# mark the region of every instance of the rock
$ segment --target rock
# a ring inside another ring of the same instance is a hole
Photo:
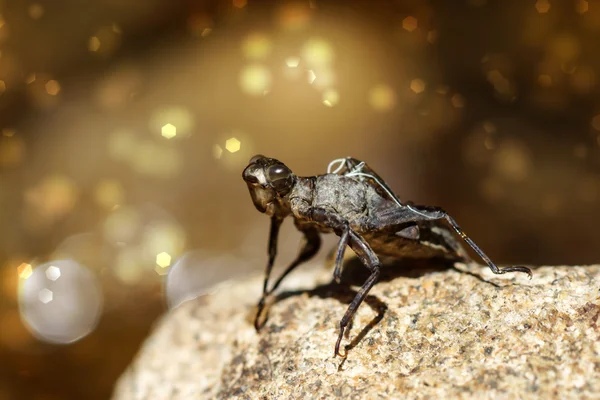
[[[358,312],[349,335],[341,344],[349,347],[347,360],[332,357],[338,323],[355,292],[349,285],[331,283],[331,271],[304,267],[290,275],[277,300],[271,305],[267,322],[258,335],[252,325],[253,310],[262,286],[262,277],[221,285],[211,294],[186,302],[163,317],[132,364],[117,383],[113,399],[325,399],[339,397],[347,399],[404,398],[598,398],[600,391],[600,266],[574,267],[545,267],[536,269],[532,281],[523,274],[493,275],[487,268],[457,264],[457,268],[468,269],[470,274],[452,270],[399,271],[404,275],[382,277]],[[355,272],[349,278],[345,271],[345,280],[358,279]]]

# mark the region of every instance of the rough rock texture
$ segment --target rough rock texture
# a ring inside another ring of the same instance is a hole
[[[458,265],[472,273],[461,273],[453,269],[423,270],[419,273],[402,271],[400,276],[386,276],[371,292],[368,302],[361,307],[343,344],[350,347],[346,361],[332,357],[338,322],[355,292],[348,285],[331,284],[331,273],[322,269],[302,269],[292,274],[277,300],[271,305],[268,321],[259,335],[251,324],[253,308],[261,287],[260,276],[223,286],[212,294],[187,302],[164,317],[116,386],[114,399],[252,399],[405,398],[600,398],[600,266],[578,267],[545,267],[536,269],[532,280],[521,274],[493,275],[486,267]],[[351,283],[360,276],[344,276]]]

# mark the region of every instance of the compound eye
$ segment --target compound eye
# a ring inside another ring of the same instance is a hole
[[[267,171],[267,177],[270,182],[274,188],[278,191],[282,191],[289,188],[292,174],[291,170],[282,164],[277,164],[269,167]]]
[[[252,164],[256,162],[260,159],[266,158],[263,155],[259,154],[257,154],[250,159],[249,164]]]

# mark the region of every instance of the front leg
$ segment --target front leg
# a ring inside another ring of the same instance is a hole
[[[302,229],[304,236],[301,243],[300,250],[297,256],[276,281],[270,290],[265,284],[263,294],[257,306],[257,312],[255,318],[254,325],[256,330],[259,331],[262,326],[260,322],[260,318],[264,309],[266,298],[276,290],[287,275],[298,266],[312,258],[318,251],[321,245],[321,239],[317,230],[309,227]]]
[[[270,232],[269,236],[268,253],[269,257],[265,272],[265,275],[263,283],[263,293],[258,304],[258,311],[254,322],[255,328],[258,332],[260,329],[260,316],[264,307],[265,301],[268,294],[268,283],[277,253],[277,245],[279,232],[283,219],[273,216],[271,219]]]

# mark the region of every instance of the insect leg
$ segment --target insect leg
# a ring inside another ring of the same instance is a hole
[[[346,225],[340,237],[340,239],[336,253],[335,263],[335,267],[333,275],[336,282],[340,284],[341,280],[342,268],[344,255],[347,244],[348,245],[350,234],[350,229],[348,225]]]
[[[317,230],[312,228],[303,230],[304,235],[300,249],[300,250],[296,258],[286,269],[276,281],[269,291],[267,288],[263,291],[263,295],[260,300],[257,306],[257,312],[255,318],[254,324],[257,331],[263,326],[260,323],[260,318],[264,309],[267,296],[274,292],[279,286],[286,276],[299,265],[309,260],[317,253],[320,248],[321,243],[321,239]]]
[[[473,250],[487,265],[491,269],[494,274],[504,274],[508,272],[519,272],[528,273],[530,280],[533,274],[529,268],[522,266],[498,267],[491,260],[462,229],[451,216],[447,214],[444,210],[438,207],[430,207],[411,205],[407,205],[398,209],[396,215],[392,214],[385,215],[383,218],[379,218],[377,222],[384,225],[392,225],[396,219],[405,221],[410,220],[414,221],[423,220],[436,220],[445,219],[456,232]]]
[[[269,239],[268,250],[269,257],[265,272],[265,275],[263,285],[263,293],[258,305],[258,311],[254,323],[256,331],[260,330],[259,320],[265,301],[268,291],[267,292],[269,278],[272,270],[277,252],[278,235],[283,219],[273,216],[271,220]]]
[[[370,290],[377,281],[379,277],[381,264],[377,256],[366,241],[358,234],[350,228],[348,222],[338,214],[321,208],[306,208],[301,210],[302,214],[311,220],[333,229],[338,236],[342,237],[347,230],[348,234],[348,243],[364,265],[372,272],[352,301],[339,324],[340,330],[338,338],[336,342],[334,356],[346,357],[346,354],[340,354],[339,349],[344,332],[348,324],[367,295]],[[338,246],[338,255],[341,249]],[[344,250],[341,250],[342,255]]]
[[[321,239],[317,229],[308,229],[303,231],[304,235],[299,253],[296,258],[286,269],[277,280],[271,289],[266,293],[271,295],[279,286],[285,277],[294,269],[301,264],[311,259],[318,251],[321,245]]]
[[[343,335],[348,324],[367,295],[379,278],[381,265],[378,258],[365,240],[361,236],[350,230],[349,235],[350,239],[349,244],[366,267],[371,270],[371,274],[352,301],[339,323],[340,331],[335,346],[334,355],[344,358],[347,356],[347,353],[341,354],[339,350]]]

